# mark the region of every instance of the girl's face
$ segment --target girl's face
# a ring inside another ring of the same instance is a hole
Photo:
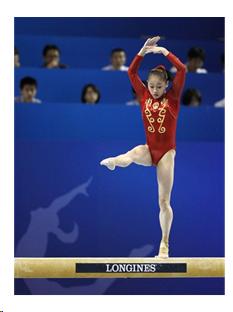
[[[85,94],[85,99],[86,103],[93,104],[95,104],[98,98],[98,96],[97,92],[94,91],[92,87],[88,87]]]
[[[168,82],[167,82],[159,77],[160,76],[154,75],[153,74],[149,76],[148,81],[148,88],[150,93],[154,99],[158,99],[159,98],[163,95],[165,91],[168,86]]]

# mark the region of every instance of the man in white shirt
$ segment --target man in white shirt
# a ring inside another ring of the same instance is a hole
[[[187,56],[188,60],[186,64],[186,70],[187,72],[196,73],[207,73],[207,69],[203,68],[205,57],[205,51],[201,48],[197,47],[193,47],[188,51],[188,55]],[[177,70],[173,67],[169,70],[173,73],[177,72],[175,71]]]
[[[40,104],[41,102],[41,100],[37,98],[36,99],[37,89],[37,80],[32,77],[24,77],[20,82],[20,96],[16,97],[15,98],[15,103],[33,103]]]
[[[16,68],[20,67],[20,57],[18,49],[15,47],[14,50],[14,67]]]
[[[214,107],[225,107],[225,98],[222,99],[214,103]]]
[[[127,71],[129,67],[125,66],[126,60],[126,53],[124,49],[120,48],[116,48],[111,51],[111,56],[110,61],[111,59],[111,64],[106,66],[102,68],[102,70],[109,71],[115,71],[113,70],[122,71]]]

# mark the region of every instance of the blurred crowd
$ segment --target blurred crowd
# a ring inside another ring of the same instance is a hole
[[[37,98],[38,83],[34,77],[27,76],[21,79],[19,87],[19,95],[15,97],[15,103],[35,103],[39,104],[43,102]],[[187,53],[187,58],[185,63],[187,72],[189,73],[202,74],[208,74],[208,71],[205,67],[205,51],[200,47],[191,47]],[[61,63],[61,52],[58,46],[53,44],[50,44],[45,46],[42,52],[41,68],[50,69],[68,69],[70,65]],[[104,71],[128,71],[127,60],[127,55],[125,50],[121,48],[114,48],[110,53],[109,64],[108,64],[100,69]],[[96,85],[91,82],[83,86],[82,90],[80,90],[80,102],[86,104],[98,104],[101,98],[101,92]],[[202,103],[202,94],[197,88],[189,88],[188,89],[184,89],[181,104],[185,106],[196,107],[200,106]],[[14,65],[16,69],[22,66],[20,59],[20,52],[15,46],[14,53]],[[132,88],[132,98],[125,102],[129,106],[135,105],[139,105],[139,100],[134,90]],[[213,104],[216,107],[224,107],[224,99],[219,99],[219,101]],[[220,55],[220,61],[222,65],[222,70],[224,73],[224,55]],[[169,71],[175,76],[176,69],[172,66]],[[148,82],[143,81],[145,85]]]

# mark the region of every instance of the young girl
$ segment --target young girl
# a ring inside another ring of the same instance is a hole
[[[122,167],[126,167],[133,163],[145,166],[157,166],[157,171],[158,189],[160,213],[159,217],[162,234],[158,256],[166,259],[169,255],[169,235],[173,218],[173,212],[170,203],[174,174],[174,162],[176,151],[176,127],[180,104],[180,99],[185,80],[186,69],[184,64],[175,56],[165,48],[156,45],[160,38],[158,35],[157,37],[149,38],[134,59],[130,66],[128,72],[131,83],[139,98],[146,137],[146,144],[137,146],[126,153],[115,157],[111,157],[103,160],[100,164],[106,166],[109,170],[114,170],[116,166]],[[148,88],[144,85],[138,75],[138,70],[143,57],[148,53],[161,53],[168,59],[177,70],[170,89],[166,90],[169,84],[169,74],[163,65],[159,65],[150,71],[148,77]]]

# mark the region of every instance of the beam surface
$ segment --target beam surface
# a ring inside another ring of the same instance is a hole
[[[225,266],[225,262],[224,258],[171,258],[165,259],[148,257],[146,258],[15,258],[15,278],[141,278],[171,278],[176,277],[180,278],[195,277],[224,277]]]

